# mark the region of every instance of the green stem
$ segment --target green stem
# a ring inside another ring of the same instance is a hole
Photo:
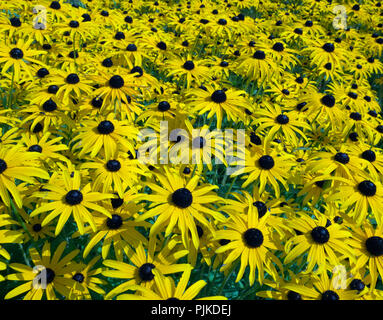
[[[238,176],[235,176],[230,185],[228,190],[227,191],[224,196],[224,198],[228,198],[227,197],[231,190]]]
[[[21,217],[12,199],[10,199],[10,203],[11,205],[12,211],[14,214],[14,215],[18,221],[21,225],[24,230],[27,234],[32,242],[34,243],[34,242],[33,238],[28,229],[27,229],[25,224],[21,218]]]
[[[12,94],[14,83],[14,79],[15,69],[13,65],[12,70],[12,76],[11,85],[9,91],[9,96],[7,106],[7,108],[11,108],[12,104]]]
[[[223,290],[231,275],[234,271],[239,263],[239,260],[237,260],[232,266],[230,271],[224,279],[224,281],[221,286],[219,290],[217,295],[220,296],[222,294]]]

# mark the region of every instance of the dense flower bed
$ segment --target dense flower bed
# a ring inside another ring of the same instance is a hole
[[[53,1],[47,0],[0,0],[0,102],[0,298],[5,299],[310,299],[383,299],[383,183],[382,121],[383,77],[383,6],[378,0],[336,2],[332,1],[209,0],[112,0]]]

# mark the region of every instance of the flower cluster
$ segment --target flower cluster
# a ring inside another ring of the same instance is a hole
[[[0,275],[2,299],[281,299],[296,300],[383,299],[383,122],[381,106],[383,102],[383,6],[378,0],[345,0],[339,5],[331,1],[211,0],[17,0],[1,0],[0,9]],[[161,147],[141,138],[140,134],[146,129],[159,138],[163,122],[181,133],[169,142],[166,154],[182,154],[183,161],[169,164],[141,161],[142,150],[149,154]],[[234,143],[224,143],[216,130],[245,131],[244,148],[234,148],[240,138],[234,134]],[[199,163],[182,146],[186,143],[199,152]],[[236,161],[226,160],[232,152]]]

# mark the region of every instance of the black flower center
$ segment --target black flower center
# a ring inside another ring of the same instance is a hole
[[[300,76],[295,79],[295,80],[298,84],[302,84],[304,81],[304,79]]]
[[[142,76],[144,72],[142,68],[139,66],[135,66],[131,69],[130,73],[132,74],[135,73],[139,73],[133,77],[136,77],[137,78]]]
[[[221,67],[225,67],[229,66],[229,63],[226,61],[221,61],[220,64]]]
[[[73,73],[72,73],[67,76],[66,81],[69,84],[76,84],[80,82],[80,80],[77,74]]]
[[[115,75],[110,78],[109,83],[110,87],[117,89],[118,89],[124,86],[124,81],[122,77],[118,75]]]
[[[46,268],[45,270],[46,274],[46,283],[48,284],[54,281],[55,276],[55,272],[51,269],[50,268]]]
[[[13,48],[9,53],[10,56],[14,59],[22,59],[24,55],[22,50],[18,48]]]
[[[260,60],[266,59],[265,58],[266,56],[264,51],[258,50],[253,54],[253,58]]]
[[[117,160],[109,160],[106,164],[106,166],[107,170],[111,172],[115,172],[119,170],[120,170],[121,166],[120,162]]]
[[[279,42],[278,42],[274,44],[272,48],[274,51],[281,52],[284,50],[284,47],[283,43]]]
[[[50,99],[43,103],[42,107],[45,112],[52,112],[56,110],[57,108],[57,104],[51,99]]]
[[[373,236],[373,237],[368,238],[365,243],[367,251],[372,255],[377,257],[378,256],[382,256],[383,254],[383,240],[381,237],[377,236]]]
[[[91,104],[94,108],[98,109],[101,108],[103,101],[103,99],[99,97],[96,97],[92,99]]]
[[[332,43],[326,43],[322,46],[322,50],[323,48],[326,52],[330,53],[334,51],[335,49],[334,44]]]
[[[295,34],[302,35],[303,33],[302,29],[300,28],[295,28],[294,31]]]
[[[67,203],[67,204],[72,205],[76,205],[81,203],[83,199],[83,196],[81,192],[77,190],[71,190],[66,194],[65,199]]]
[[[81,21],[84,22],[91,21],[91,18],[89,14],[84,13],[82,16],[83,20]]]
[[[163,101],[159,102],[158,106],[158,110],[164,112],[168,111],[169,110],[171,106],[170,105],[167,101]]]
[[[114,127],[113,123],[107,120],[102,120],[97,127],[98,132],[101,134],[109,134],[113,132],[114,131]]]
[[[126,48],[126,50],[130,52],[134,52],[137,51],[137,46],[134,44],[129,44]]]
[[[221,103],[225,102],[227,98],[226,94],[224,90],[215,90],[211,96],[211,100],[216,103]]]
[[[71,22],[70,20],[69,26],[72,28],[78,28],[80,24],[79,23],[78,21],[72,20]]]
[[[188,60],[183,64],[183,68],[190,71],[191,69],[192,71],[195,67],[194,63],[192,62],[194,61]]]
[[[112,198],[111,201],[112,206],[114,209],[119,208],[123,203],[125,201],[116,194],[117,196],[117,198]]]
[[[174,204],[175,205],[180,208],[185,208],[189,207],[192,203],[193,202],[193,198],[192,194],[188,189],[184,188],[179,188],[181,189],[177,189],[172,195],[172,201]]]
[[[227,25],[227,21],[224,19],[219,19],[218,22],[219,25]]]
[[[308,27],[312,27],[313,26],[313,22],[310,20],[309,20],[305,22],[305,26]]]
[[[116,32],[116,33],[114,37],[116,40],[120,40],[125,39],[125,34],[123,32],[120,31]]]
[[[29,150],[27,151],[34,152],[42,153],[42,147],[40,145],[36,144],[31,146],[27,149]]]
[[[191,173],[191,169],[189,167],[185,167],[183,171],[184,174],[190,174]]]
[[[59,88],[58,86],[54,85],[50,85],[47,90],[48,92],[48,93],[52,94],[56,94]]]
[[[319,226],[312,229],[311,234],[313,240],[318,243],[323,244],[329,241],[330,235],[326,227]]]
[[[19,27],[21,26],[21,22],[19,18],[14,17],[10,19],[10,22],[13,27]]]
[[[253,204],[257,209],[258,210],[258,214],[259,218],[263,217],[266,213],[267,212],[267,208],[264,202],[260,201],[255,201]]]
[[[154,275],[152,272],[152,271],[155,267],[153,264],[149,263],[145,263],[140,267],[138,271],[140,278],[144,281],[149,281],[153,280],[154,276]]]
[[[376,193],[376,185],[372,182],[368,180],[367,180],[360,182],[358,185],[358,190],[362,195],[367,196],[374,196]]]
[[[257,136],[255,132],[251,132],[250,135],[250,142],[256,145],[261,145],[262,142],[261,141],[260,137],[258,135]]]
[[[328,290],[323,293],[322,292],[321,300],[328,301],[332,301],[339,300],[339,297],[337,293],[331,290]]]
[[[332,95],[328,94],[324,96],[321,99],[321,103],[326,106],[329,107],[333,107],[335,104],[335,99]]]
[[[244,240],[247,245],[248,246],[252,248],[257,248],[261,246],[264,240],[264,238],[262,233],[260,230],[253,228],[249,228],[251,229],[246,230],[243,235]]]
[[[111,58],[106,58],[102,61],[102,65],[105,67],[109,68],[113,66],[113,62]]]
[[[80,283],[82,283],[83,282],[85,278],[83,274],[81,273],[77,273],[71,278],[74,280]]]
[[[61,6],[59,2],[57,1],[52,1],[50,5],[50,8],[57,10],[61,8]]]
[[[334,156],[334,160],[343,164],[347,164],[350,160],[348,154],[340,152],[339,152]]]
[[[290,300],[302,300],[302,298],[300,294],[294,291],[289,290],[287,294],[287,299]]]
[[[36,75],[40,78],[43,78],[48,75],[49,75],[49,71],[45,68],[41,68],[37,71]]]
[[[79,54],[77,50],[73,50],[75,51],[71,51],[68,55],[70,58],[75,59],[79,57]]]
[[[33,225],[32,228],[34,232],[38,232],[42,230],[42,228],[41,224],[37,223]]]
[[[276,119],[276,120],[278,123],[284,125],[282,124],[286,124],[290,121],[289,120],[288,116],[281,114],[277,116]]]
[[[360,292],[361,291],[365,288],[365,285],[362,280],[358,279],[353,279],[350,284],[349,288],[351,289],[349,290],[356,290]]]
[[[352,10],[357,11],[361,10],[360,9],[360,6],[357,4],[353,6],[352,9]]]
[[[376,155],[374,151],[370,150],[366,150],[362,153],[361,157],[366,160],[370,162],[374,162],[376,159]]]
[[[354,112],[350,113],[350,118],[356,121],[360,121],[362,118],[361,114],[357,112]]]
[[[258,162],[261,168],[267,170],[269,170],[273,168],[275,163],[273,158],[272,157],[268,155],[265,155],[260,158],[259,158]]]
[[[107,227],[110,229],[116,229],[120,228],[123,222],[121,216],[113,213],[112,218],[107,218],[106,223]]]
[[[161,50],[166,50],[167,48],[167,46],[165,42],[161,41],[159,42],[158,42],[156,46]]]

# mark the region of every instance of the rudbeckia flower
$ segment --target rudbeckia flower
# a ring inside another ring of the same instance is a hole
[[[164,172],[155,174],[155,181],[145,184],[155,192],[151,194],[143,194],[137,199],[151,202],[149,209],[136,220],[141,221],[158,216],[155,222],[150,229],[150,236],[154,236],[164,230],[167,237],[172,231],[176,224],[181,231],[183,244],[187,249],[191,244],[197,248],[199,244],[199,239],[196,225],[196,221],[210,229],[208,217],[221,221],[225,220],[224,216],[211,208],[208,204],[222,200],[213,191],[217,186],[206,184],[198,185],[201,177],[197,175],[188,180],[173,173],[165,168]],[[160,184],[160,186],[156,184],[156,179]]]
[[[287,221],[288,225],[296,230],[298,235],[292,237],[286,242],[285,247],[287,255],[283,261],[287,264],[291,262],[298,257],[300,257],[306,252],[308,252],[307,259],[308,264],[304,272],[305,274],[314,271],[314,273],[324,273],[327,267],[334,267],[340,263],[337,257],[341,254],[351,259],[355,259],[352,250],[349,239],[350,235],[349,231],[338,224],[334,224],[329,221],[326,216],[319,216],[318,220],[314,220],[305,214],[301,214],[294,219]]]
[[[193,113],[197,113],[200,115],[207,113],[207,118],[211,119],[215,114],[217,118],[217,129],[221,128],[224,115],[230,120],[236,121],[243,118],[244,110],[246,107],[251,109],[250,104],[244,96],[244,92],[239,90],[235,90],[231,88],[227,89],[224,88],[215,90],[212,86],[208,86],[203,89],[191,89],[188,94],[189,96],[187,103]]]
[[[72,259],[78,254],[80,250],[74,250],[63,257],[62,256],[67,244],[66,242],[61,242],[52,255],[51,250],[51,246],[49,242],[45,242],[42,251],[42,255],[34,248],[30,248],[29,253],[30,257],[35,269],[30,266],[18,263],[12,263],[9,267],[18,272],[7,275],[7,280],[18,281],[25,281],[25,282],[8,292],[4,298],[10,299],[25,293],[23,300],[40,300],[45,296],[47,300],[57,300],[57,293],[63,296],[70,296],[71,287],[73,287],[75,280],[66,278],[65,275],[75,269]]]
[[[160,274],[154,279],[156,286],[152,289],[135,285],[128,288],[130,290],[137,292],[134,294],[122,294],[117,296],[117,300],[171,300],[169,299],[178,300],[192,300],[197,296],[206,284],[206,281],[200,280],[188,287],[188,285],[191,273],[191,267],[186,267],[176,286],[172,277],[167,277]],[[195,300],[226,300],[226,298],[222,296],[210,296],[197,299]]]
[[[275,279],[279,276],[275,264],[282,273],[283,268],[281,263],[272,251],[279,249],[274,241],[272,231],[265,223],[267,219],[267,213],[263,218],[259,218],[258,214],[256,210],[249,210],[248,215],[231,215],[225,224],[226,228],[215,232],[215,240],[226,239],[231,241],[227,244],[215,250],[218,254],[230,250],[230,254],[225,259],[221,268],[222,271],[230,268],[234,268],[240,261],[240,268],[237,274],[236,282],[242,279],[247,265],[250,269],[249,278],[250,287],[254,284],[256,276],[256,270],[258,275],[258,282],[262,284],[265,276],[265,271]]]
[[[142,285],[143,287],[150,288],[155,284],[154,278],[158,277],[162,274],[171,274],[180,272],[190,265],[176,263],[181,257],[185,256],[188,252],[187,250],[177,250],[177,241],[171,241],[160,251],[155,253],[155,243],[153,242],[149,244],[149,248],[146,253],[142,244],[142,243],[137,246],[135,250],[130,249],[129,247],[125,248],[126,253],[131,264],[119,261],[109,260],[104,260],[103,263],[106,267],[117,269],[116,270],[110,269],[105,270],[101,273],[107,277],[124,279],[128,280],[109,291],[105,298],[110,299],[127,290],[133,285]]]
[[[3,43],[3,44],[0,50],[0,66],[2,71],[2,75],[5,75],[10,68],[12,68],[12,77],[16,83],[25,77],[33,78],[30,63],[36,63],[34,64],[44,65],[39,59],[35,59],[40,55],[45,54],[45,51],[31,49],[31,44],[33,39],[26,41],[19,39],[16,44],[9,44]]]
[[[114,115],[111,113],[105,118],[100,117],[99,121],[91,120],[87,120],[82,123],[82,127],[79,128],[79,134],[73,138],[74,145],[73,146],[74,150],[80,148],[79,157],[90,152],[90,156],[95,157],[102,149],[108,162],[120,147],[135,154],[132,138],[137,135],[138,131],[133,125],[126,121],[119,121],[114,119]]]
[[[285,285],[285,288],[294,292],[300,295],[303,299],[301,300],[320,300],[325,301],[348,300],[352,300],[358,298],[358,293],[356,290],[352,290],[348,288],[335,288],[333,284],[333,279],[328,276],[327,273],[323,273],[319,275],[314,275],[309,283],[302,285],[290,283]]]
[[[16,189],[15,179],[31,183],[33,183],[33,177],[36,177],[44,179],[49,179],[49,175],[45,170],[38,167],[37,161],[38,157],[35,153],[24,151],[19,147],[15,146],[10,148],[0,148],[0,195],[3,202],[9,207],[11,199],[10,194],[18,207],[21,208],[23,203],[21,196],[17,188]]]
[[[112,194],[104,194],[92,191],[89,183],[85,187],[81,188],[81,177],[78,171],[74,172],[73,179],[68,171],[64,171],[62,174],[63,181],[59,185],[56,180],[55,183],[47,183],[44,188],[50,191],[38,192],[36,196],[46,200],[50,200],[52,202],[44,202],[30,214],[33,217],[44,212],[50,212],[42,222],[42,226],[44,226],[54,219],[59,216],[59,219],[56,226],[55,234],[57,237],[72,214],[79,230],[80,234],[84,234],[84,223],[88,222],[94,232],[97,230],[94,218],[89,210],[90,209],[103,214],[112,219],[111,213],[96,203],[99,201],[112,198]]]

